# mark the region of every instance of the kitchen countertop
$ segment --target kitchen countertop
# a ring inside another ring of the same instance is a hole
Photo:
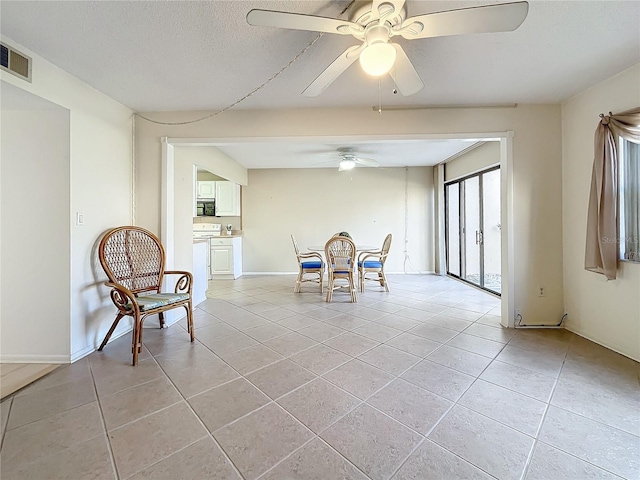
[[[194,241],[198,239],[213,238],[239,238],[243,237],[243,232],[241,231],[232,231],[234,232],[230,235],[223,233],[219,235],[207,235],[199,234],[199,236],[198,237],[194,237]]]

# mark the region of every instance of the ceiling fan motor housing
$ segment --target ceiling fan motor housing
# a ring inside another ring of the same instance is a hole
[[[372,16],[372,1],[360,0],[356,0],[347,12],[347,18],[352,22],[366,26],[370,23],[378,20],[378,16]],[[396,11],[385,19],[391,26],[400,25],[407,17],[407,13],[406,2],[399,11]],[[381,6],[387,5],[389,9],[394,9],[393,5],[389,3],[388,4],[382,3]]]

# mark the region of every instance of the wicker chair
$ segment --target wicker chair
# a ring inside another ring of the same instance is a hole
[[[165,253],[159,239],[152,233],[142,228],[133,226],[122,226],[106,232],[99,245],[99,257],[101,264],[109,279],[105,284],[111,288],[110,296],[118,311],[114,321],[98,350],[104,348],[119,322],[124,316],[131,316],[133,320],[132,349],[134,367],[138,362],[138,356],[142,347],[142,330],[143,322],[148,315],[159,314],[160,328],[164,327],[164,311],[183,306],[187,313],[187,326],[192,343],[195,338],[193,325],[192,296],[193,275],[185,271],[165,271]],[[181,275],[176,282],[174,293],[161,293],[163,278],[165,274]]]
[[[364,293],[364,284],[365,280],[371,280],[379,282],[380,285],[384,287],[386,292],[389,292],[389,286],[384,271],[384,265],[389,252],[392,238],[392,234],[388,234],[383,243],[381,250],[370,252],[363,252],[359,254],[357,264],[358,266],[360,291]],[[377,273],[377,278],[367,278],[366,274],[370,272]]]
[[[357,294],[355,285],[354,274],[356,247],[354,243],[350,238],[339,236],[334,236],[325,244],[325,256],[327,264],[328,280],[328,284],[326,302],[332,302],[333,289],[348,287],[352,302],[357,302]],[[348,285],[337,285],[335,280],[346,280]]]
[[[310,281],[319,283],[321,295],[323,292],[324,264],[322,256],[319,253],[315,252],[300,253],[295,237],[291,235],[292,240],[299,268],[299,271],[294,290],[294,293],[299,293],[301,289],[301,283]],[[304,278],[304,274],[314,274],[319,275],[319,279],[313,278]],[[316,259],[318,260],[308,261],[303,261],[304,259]]]

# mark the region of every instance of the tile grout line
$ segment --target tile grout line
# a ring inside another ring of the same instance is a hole
[[[88,360],[88,364],[94,389],[96,400],[100,414],[100,417],[103,430],[107,443],[109,455],[113,471],[117,480],[122,479],[118,470],[113,449],[106,424],[102,407],[99,394],[98,392],[95,378],[91,362],[92,361]]]
[[[568,354],[569,348],[568,348],[564,355],[562,364],[546,402],[545,409],[534,437],[534,442],[525,462],[524,468],[520,477],[520,480],[524,480],[530,468],[534,453],[538,443],[538,438],[543,427],[553,396],[561,375]]]
[[[290,416],[304,428],[312,433],[312,437],[280,460],[273,465],[260,475],[256,480],[262,477],[282,463],[315,439],[322,441],[335,451],[346,461],[357,469],[361,471],[357,466],[330,445],[317,433],[312,430],[303,423],[293,414],[289,412],[281,405],[274,401],[275,404],[286,414]],[[357,408],[357,406],[334,422],[328,427],[326,427],[323,431],[327,430],[332,425]],[[365,476],[369,477],[365,473]]]
[[[153,463],[142,468],[136,471],[124,479],[122,480],[126,480],[133,477],[150,468],[160,463],[170,457],[185,450],[190,447],[210,436],[210,434],[206,434],[201,437],[185,446],[166,456]]]
[[[187,399],[178,388],[162,366],[156,360],[156,362],[168,380],[174,387],[188,408],[207,433],[201,438],[196,441],[200,441],[203,438],[210,437],[223,454],[223,455],[241,479],[245,479],[238,468],[229,456],[206,426],[200,417],[190,404]],[[179,452],[177,451],[160,459],[156,464]],[[140,470],[141,471],[152,466],[150,465]],[[193,442],[192,444],[186,446],[186,448],[197,442]]]
[[[534,444],[527,460],[521,480],[524,479],[530,467],[534,451],[538,443],[541,443],[564,453],[572,457],[582,461],[596,468],[603,470],[616,476],[620,476],[619,475],[602,466],[597,465],[586,459],[578,457],[572,453],[553,445],[541,441],[538,437],[542,429],[550,407],[552,406],[580,417],[594,422],[612,429],[632,435],[640,439],[639,437],[630,433],[602,422],[571,411],[555,405],[550,404],[564,368],[570,348],[569,347],[565,353],[562,365],[548,399],[545,410],[536,433]]]
[[[448,414],[452,411],[455,406],[459,405],[460,399],[464,396],[467,391],[469,391],[479,378],[482,373],[491,365],[492,361],[482,370],[479,375],[475,377],[474,381],[462,393],[443,414],[427,433],[424,434],[424,439],[420,443],[392,474],[391,478],[397,473],[408,460],[413,452],[415,452],[424,441],[428,440],[432,442],[458,458],[462,459],[464,462],[468,463],[474,467],[488,474],[493,477],[495,477],[478,466],[467,460],[462,457],[454,452],[451,451],[444,446],[428,438],[429,436],[437,427]],[[467,408],[461,405],[460,405],[462,408]],[[485,414],[484,417],[489,418]],[[441,347],[439,347],[435,350],[437,350]],[[450,400],[444,397],[446,400]],[[414,384],[410,382],[413,386]],[[416,385],[419,389],[420,387]],[[454,369],[452,370],[459,371]]]
[[[555,391],[555,387],[557,384],[559,377],[559,375],[558,375],[555,380],[551,395],[552,397],[553,391]],[[491,365],[494,361],[498,361],[497,359],[497,355],[492,358],[491,357],[491,362],[488,364]],[[481,317],[477,319],[473,322],[470,323],[475,323],[479,321],[484,315],[488,315],[488,313],[485,314],[480,316]],[[539,427],[538,426],[538,431],[540,430],[543,424],[543,421],[541,421]],[[472,384],[476,382],[479,378],[479,377],[482,373],[479,375],[478,375]],[[550,400],[548,402],[544,402],[547,404],[547,409],[550,404]],[[494,340],[483,338],[485,337],[480,337],[478,338],[482,338],[486,340],[494,341]],[[492,328],[496,328],[491,325],[487,325]],[[427,357],[422,357],[420,358],[424,359]],[[457,400],[454,405],[458,403]],[[503,348],[502,347],[501,352],[504,348],[504,345]],[[520,394],[522,394],[519,392],[515,392]],[[545,417],[546,415],[546,410],[545,412]],[[503,388],[507,388],[505,387],[500,387]],[[446,414],[442,416],[444,417]],[[432,351],[430,354],[433,353]],[[507,345],[505,344],[504,344],[505,346]],[[462,398],[462,397],[463,396],[459,397]],[[374,348],[376,347],[371,347]],[[512,389],[507,389],[510,390]],[[486,417],[489,418],[491,417]],[[497,422],[500,423],[502,422]],[[513,427],[508,427],[511,428]],[[537,432],[536,435],[537,437]],[[533,452],[533,447],[532,450]],[[323,341],[322,343],[324,343]],[[440,348],[439,346],[438,348]],[[356,358],[355,356],[354,358]],[[491,383],[490,381],[489,383]],[[533,398],[532,396],[531,398]],[[466,406],[465,408],[467,408]],[[586,416],[585,418],[587,418]],[[600,468],[599,466],[598,468]],[[566,357],[566,354],[565,355]],[[544,418],[543,419],[544,421]]]
[[[6,423],[3,429],[2,436],[0,439],[0,451],[1,453],[4,447],[4,442],[8,429],[9,419],[12,411],[14,398],[14,395],[11,395],[8,399],[4,399],[5,403],[8,400],[9,404],[9,411],[6,418]]]
[[[412,368],[423,360],[425,357],[415,356],[421,359],[420,360],[403,371],[398,375],[394,375],[389,373],[384,370],[382,370],[375,366],[371,365],[372,367],[382,371],[383,372],[391,375],[394,377],[390,381],[376,390],[370,395],[364,399],[361,399],[357,397],[338,386],[330,382],[329,383],[335,387],[351,396],[361,401],[357,404],[354,407],[346,412],[322,430],[324,431],[328,430],[332,426],[344,418],[349,414],[354,411],[361,406],[366,405],[371,408],[372,408],[385,416],[391,420],[406,428],[420,436],[424,439],[426,437],[419,432],[415,431],[410,427],[397,420],[367,403],[366,401],[380,391],[385,388],[398,378],[404,373]],[[314,439],[319,437],[324,443],[324,440],[317,434],[311,430],[292,414],[282,407],[278,402],[278,400],[302,388],[317,379],[321,379],[325,381],[328,381],[321,376],[316,374],[315,372],[310,372],[316,377],[309,381],[306,382],[292,390],[272,400],[268,403],[256,409],[251,412],[249,412],[235,420],[219,428],[224,428],[235,423],[241,419],[246,417],[259,410],[264,408],[272,403],[274,403],[288,415],[292,416],[295,420],[299,422],[304,428],[312,432],[315,436],[293,451],[270,468],[259,477],[263,477],[266,473],[274,468],[292,455]],[[323,375],[330,372],[351,361],[357,359],[357,357],[351,357],[349,354],[350,359],[331,369],[323,373]],[[238,372],[244,379],[257,389],[262,392],[262,390],[260,389],[246,378],[244,375]],[[361,355],[381,345],[385,345],[385,342],[380,342],[379,345],[372,347],[364,352],[359,355]],[[350,460],[336,450],[339,455],[349,463],[352,464]],[[317,344],[307,348],[307,349],[301,351],[301,352],[307,350],[314,347],[318,345],[325,345],[321,342],[318,342]],[[405,332],[401,330],[401,333],[390,338],[385,341],[389,341],[401,334]],[[308,370],[301,365],[300,365],[303,369]],[[422,442],[422,439],[418,444],[419,446]],[[335,338],[340,335],[335,336],[331,338]],[[418,388],[422,388],[423,387],[415,386]],[[442,346],[441,344],[436,350]],[[296,352],[298,353],[291,355],[293,356],[300,352]],[[335,449],[329,445],[334,451]],[[317,342],[317,340],[313,339],[312,340]],[[401,350],[393,348],[396,350],[401,351]],[[325,341],[331,340],[330,338]],[[370,365],[362,360],[361,361]],[[259,368],[254,371],[260,370]],[[361,471],[357,466],[356,468]],[[270,397],[267,395],[268,398],[272,398]],[[364,338],[369,338],[368,336]],[[268,366],[268,365],[265,366],[260,368]],[[338,351],[340,350],[334,349]],[[412,451],[409,455],[411,455]],[[347,353],[343,352],[340,352],[343,353]],[[215,430],[218,431],[219,429]]]

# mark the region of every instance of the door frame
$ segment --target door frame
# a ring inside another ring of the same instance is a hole
[[[404,140],[427,139],[441,140],[452,139],[478,139],[482,141],[500,141],[501,191],[501,223],[502,227],[501,246],[501,277],[507,280],[502,284],[501,305],[501,322],[504,327],[515,328],[515,310],[514,223],[513,188],[514,179],[513,170],[513,143],[514,131],[491,132],[444,134],[378,135],[316,136],[317,137],[303,136],[269,137],[269,141],[307,141],[316,143],[324,140],[331,141],[339,140],[344,142],[368,140],[372,142],[383,140]],[[161,239],[165,247],[167,268],[173,267],[174,255],[174,223],[173,219],[174,205],[174,146],[197,145],[205,145],[218,146],[222,144],[265,141],[265,137],[179,138],[161,137],[161,163],[162,167],[161,182]],[[436,217],[444,218],[444,204],[435,213]]]
[[[459,235],[461,234],[465,220],[464,204],[465,190],[464,181],[476,177],[479,179],[478,185],[479,193],[479,221],[483,238],[484,239],[484,184],[482,176],[483,174],[499,170],[502,185],[502,173],[500,164],[487,168],[444,183],[445,207],[445,242],[446,272],[447,275],[494,295],[502,297],[502,294],[491,290],[483,286],[484,282],[484,241],[479,246],[481,262],[479,266],[480,274],[480,285],[474,283],[466,279],[466,265],[463,260],[466,259],[466,250],[464,246],[466,243],[462,241],[461,235],[459,241],[460,276],[449,272],[449,250],[447,247],[449,240],[449,228],[447,220],[447,216],[449,200],[449,196],[447,192],[447,186],[457,183],[459,185],[458,189],[459,207]]]

